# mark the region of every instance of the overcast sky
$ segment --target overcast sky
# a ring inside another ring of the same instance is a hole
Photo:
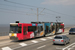
[[[15,22],[17,20],[18,20],[23,23],[30,23],[32,21],[37,21],[37,9],[38,7],[39,18],[38,16],[39,21],[50,22],[55,22],[56,20],[56,16],[60,16],[61,18],[60,17],[60,22],[64,22],[66,24],[74,25],[75,23],[75,0],[9,0],[3,1],[5,0],[0,0],[0,24],[7,24]],[[21,4],[16,4],[19,3]],[[14,2],[16,3],[13,3]]]

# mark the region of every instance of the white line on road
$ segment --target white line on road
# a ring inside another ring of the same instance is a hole
[[[37,43],[38,43],[38,41],[33,40],[30,42]]]
[[[62,49],[64,48],[56,47],[56,49]]]
[[[64,50],[75,44],[75,43],[73,43],[68,46],[62,49],[63,50]]]
[[[58,34],[61,35],[68,35],[68,33],[61,33],[63,34]]]
[[[75,45],[73,46],[71,47],[74,48],[75,46]]]
[[[70,48],[68,48],[68,50],[73,49],[75,46],[75,45]]]
[[[19,45],[23,46],[27,46],[27,44],[23,43],[19,43]]]
[[[46,38],[53,39],[52,37],[48,37]]]
[[[45,47],[47,45],[44,45],[37,48],[38,49]]]
[[[46,39],[42,38],[40,40],[46,41]]]
[[[73,48],[68,48],[68,50],[72,49]]]
[[[3,47],[2,50],[13,50],[11,48],[7,47]]]

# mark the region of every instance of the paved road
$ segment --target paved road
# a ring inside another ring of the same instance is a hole
[[[74,45],[75,47],[75,35],[67,35],[71,40],[70,39],[70,43],[64,46],[65,45],[53,45],[51,38],[50,40],[48,40],[37,43],[33,45],[31,45],[24,47],[16,49],[17,50],[63,50],[61,49],[67,50],[65,49],[69,50],[69,48],[72,48]],[[73,46],[71,46],[68,48],[66,48],[70,45],[71,45]],[[72,44],[73,42],[73,45]],[[72,49],[73,50],[75,49]],[[71,49],[70,49],[70,50],[71,50]]]
[[[1,44],[0,46],[0,50],[75,50],[75,35],[68,35],[68,33],[63,33],[66,35],[70,38],[70,43],[66,45],[53,45],[53,39],[55,35],[54,36],[44,37],[32,39],[28,40],[18,41],[12,41],[8,40],[5,44]]]

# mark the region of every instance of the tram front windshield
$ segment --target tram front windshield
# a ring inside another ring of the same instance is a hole
[[[10,33],[21,33],[21,27],[15,26],[10,26]]]

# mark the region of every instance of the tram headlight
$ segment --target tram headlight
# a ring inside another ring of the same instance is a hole
[[[11,33],[8,35],[11,36]]]
[[[17,37],[17,34],[14,34],[15,37]]]

